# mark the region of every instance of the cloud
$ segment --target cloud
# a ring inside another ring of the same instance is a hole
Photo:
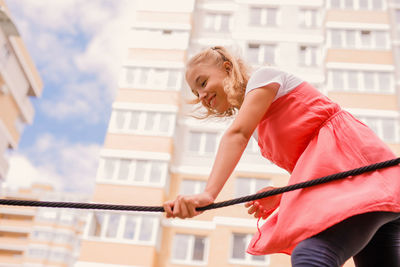
[[[129,29],[129,22],[133,14],[135,0],[56,0],[8,0],[7,3],[16,24],[39,70],[45,85],[44,96],[47,100],[38,102],[39,109],[45,116],[58,120],[71,119],[80,119],[92,124],[103,123],[107,120],[109,111],[117,86],[118,75],[126,48],[124,39]],[[100,117],[95,115],[103,111]]]
[[[56,190],[60,190],[60,186],[59,181],[61,180],[59,176],[55,173],[45,168],[39,167],[35,167],[32,163],[27,157],[23,155],[18,154],[10,158],[10,166],[6,180],[5,182],[6,186],[10,188],[17,189],[21,187],[30,187],[34,183],[52,184]]]
[[[66,140],[61,140],[52,135],[47,133],[38,138],[34,144],[29,148],[19,152],[11,157],[10,162],[10,169],[6,179],[6,184],[13,187],[26,186],[34,182],[38,182],[49,183],[53,185],[59,190],[65,192],[73,192],[78,193],[91,194],[94,188],[99,156],[100,145],[96,144],[89,144],[71,143]]]

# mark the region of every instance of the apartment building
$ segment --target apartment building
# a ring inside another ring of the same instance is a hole
[[[371,126],[396,153],[400,155],[399,110],[399,30],[394,28],[399,15],[399,1],[347,0],[309,0],[305,1],[283,0],[229,0],[149,1],[140,2],[132,19],[126,60],[121,72],[121,78],[99,164],[93,202],[157,206],[179,194],[191,194],[203,191],[220,138],[230,122],[217,120],[199,121],[187,115],[192,109],[185,101],[193,97],[183,79],[185,61],[200,50],[215,45],[227,46],[247,60],[253,68],[268,64],[296,74],[306,80]],[[290,266],[290,259],[287,255],[253,256],[245,253],[246,246],[256,231],[256,220],[251,218],[243,206],[238,205],[206,212],[195,218],[187,220],[165,219],[162,214],[146,213],[95,212],[89,214],[83,237],[80,258],[75,266],[137,266],[171,267],[180,266]],[[239,164],[216,201],[220,201],[250,194],[267,185],[284,186],[288,180],[288,174],[261,157],[256,143],[251,140]],[[345,266],[353,266],[350,260]]]
[[[34,108],[30,99],[32,97],[39,97],[42,92],[43,84],[36,68],[22,40],[7,8],[4,1],[0,0],[0,184],[4,181],[8,168],[8,163],[7,154],[10,149],[15,149],[18,144],[25,125],[32,123],[34,115]]]
[[[42,267],[66,267],[73,266],[79,252],[80,238],[85,223],[83,213],[83,211],[66,209],[42,208],[32,207],[0,206],[0,266],[5,267],[17,266]],[[16,191],[5,189],[2,193],[2,198],[9,199],[38,200],[55,201],[85,201],[81,196],[55,192],[51,186],[40,184],[35,184],[28,188],[21,188]]]

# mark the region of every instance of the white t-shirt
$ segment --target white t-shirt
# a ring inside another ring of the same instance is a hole
[[[279,83],[280,87],[273,101],[287,94],[303,82],[303,80],[289,73],[269,67],[262,67],[254,72],[251,76],[246,87],[246,91],[245,94],[257,88],[265,86],[272,83]],[[254,130],[253,136],[257,142],[258,138],[257,130]]]
[[[294,75],[274,68],[268,67],[262,67],[254,72],[251,76],[246,87],[245,95],[252,90],[261,87],[265,86],[272,83],[277,83],[281,86],[278,90],[277,94],[274,99],[274,101],[280,97],[287,94],[303,82],[303,80]]]

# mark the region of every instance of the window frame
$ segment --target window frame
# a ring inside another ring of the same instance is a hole
[[[247,57],[250,58],[250,49],[254,49],[257,48],[257,60],[256,62],[250,61],[253,59],[249,59],[249,63],[252,64],[260,65],[265,64],[277,65],[278,61],[278,47],[276,44],[268,43],[248,43],[247,46]],[[268,52],[272,52],[271,54],[273,58],[271,62],[267,62],[264,60]],[[270,49],[273,51],[268,51],[268,49]]]
[[[223,33],[221,34],[227,33],[231,33],[233,28],[233,18],[231,13],[227,12],[214,12],[208,11],[210,12],[205,12],[204,17],[203,25],[202,26],[204,31],[216,33]],[[223,18],[227,16],[227,22],[228,28],[226,29],[222,28],[223,22]]]
[[[99,162],[98,173],[96,181],[98,182],[105,183],[118,184],[138,186],[161,187],[165,185],[169,175],[169,161],[156,159],[158,160],[143,158],[125,158],[106,156],[101,156]],[[146,165],[145,169],[144,180],[139,180],[135,179],[137,163],[144,161]],[[151,182],[151,175],[153,168],[154,164],[162,164],[160,170],[161,168],[160,178],[158,182]],[[122,161],[129,161],[128,172],[126,179],[120,179],[119,176]],[[110,178],[105,177],[105,171],[107,160],[114,161],[114,165],[111,176]]]
[[[346,7],[346,2],[349,0],[330,0],[326,2],[327,8],[337,9],[356,10],[376,10],[383,11],[387,9],[387,5],[385,1],[383,1],[381,7],[379,8],[377,8],[374,6],[375,0],[365,0],[367,3],[367,7],[365,8],[361,8],[360,2],[363,0],[351,0],[352,4],[352,6],[350,7]],[[332,2],[333,1],[337,1],[339,5],[337,6],[339,7],[333,7]]]
[[[304,67],[317,67],[321,65],[320,60],[320,50],[318,46],[316,45],[300,44],[298,47],[298,62],[299,66]],[[304,49],[304,62],[302,59],[301,52],[303,47]],[[315,61],[314,63],[313,61],[313,57]]]
[[[131,109],[113,108],[110,119],[109,127],[108,131],[112,133],[120,133],[127,134],[144,135],[167,136],[172,136],[174,132],[177,116],[176,112],[168,111],[163,111]],[[163,116],[167,118],[169,122],[167,131],[161,131],[162,124],[161,123]],[[131,127],[132,119],[134,114],[138,114],[138,120],[137,125],[134,130]],[[146,129],[146,124],[152,116],[154,116],[154,122],[151,129]],[[119,125],[118,125],[119,113],[125,113],[121,128]]]
[[[342,69],[328,69],[327,73],[327,77],[328,81],[327,83],[328,91],[335,92],[347,92],[360,93],[375,94],[388,95],[395,94],[395,79],[393,71],[383,71],[377,70],[373,71],[365,70],[360,70],[346,69],[340,68]],[[352,88],[348,85],[349,83],[349,72],[355,72],[357,76],[357,80],[358,88]],[[337,88],[334,86],[335,81],[333,76],[335,72],[337,73],[341,73],[343,81],[343,88]],[[380,75],[390,75],[389,80],[389,90],[383,90],[383,86],[380,82]],[[373,88],[368,90],[365,84],[365,80],[368,74],[374,75],[372,76]]]
[[[327,32],[327,44],[329,48],[336,49],[352,49],[375,50],[390,50],[391,48],[390,37],[390,33],[386,30],[362,29],[353,29],[333,28],[329,28]],[[355,34],[354,44],[349,44],[348,37],[349,31]],[[363,44],[363,34],[366,35],[368,34],[370,39],[368,44]],[[340,39],[337,44],[334,43],[334,39],[333,34],[336,33]],[[382,37],[379,37],[379,34],[384,34],[384,45],[380,46],[378,42],[382,41]]]
[[[183,178],[181,181],[179,190],[179,194],[184,195],[189,195],[198,194],[203,192],[207,182],[204,180],[200,180],[187,178]],[[188,182],[193,183],[192,188],[193,186],[193,190],[190,191],[192,192],[184,192],[183,189],[183,184],[184,182]]]
[[[357,115],[356,117],[361,121],[364,123],[380,137],[384,142],[389,143],[399,143],[400,141],[400,133],[399,135],[400,129],[399,118],[394,117],[382,116]],[[384,126],[383,124],[385,120],[387,120],[391,121],[393,128],[393,133],[392,133],[394,137],[393,139],[387,139],[385,136],[385,131]],[[377,129],[374,129],[375,127],[371,125],[371,121],[374,121],[375,125],[376,125]]]
[[[259,190],[263,188],[257,188],[257,181],[265,181],[266,185],[262,185],[265,186],[273,186],[273,180],[270,178],[257,178],[251,177],[237,176],[239,177],[235,177],[234,186],[234,198],[242,197],[247,195],[254,194]],[[237,191],[239,180],[248,181],[249,185],[249,192],[246,192],[242,194],[238,194],[238,189]]]
[[[280,26],[281,22],[280,21],[280,11],[279,7],[275,6],[250,6],[249,8],[248,25],[251,27],[276,27]],[[259,10],[260,14],[260,20],[256,23],[249,18],[254,17],[252,13],[255,10]],[[269,23],[269,11],[276,12],[274,13],[275,19],[273,23]]]
[[[322,23],[321,18],[321,11],[316,8],[300,8],[298,18],[298,26],[305,29],[312,29],[320,27]],[[315,16],[315,21],[313,20],[313,16]]]
[[[100,233],[97,237],[90,234],[91,230],[91,226],[93,222],[93,218],[95,214],[99,214],[100,212],[91,212],[88,217],[88,222],[86,226],[84,234],[84,238],[88,240],[92,240],[102,242],[114,242],[130,244],[143,245],[147,245],[152,246],[156,244],[157,240],[159,226],[160,222],[160,217],[153,215],[148,215],[143,213],[129,214],[124,213],[120,212],[102,212],[103,220],[101,227]],[[149,240],[140,240],[140,235],[142,231],[143,219],[145,217],[151,218],[153,222],[151,234]],[[110,214],[116,214],[120,216],[117,226],[113,225],[112,226],[117,228],[115,237],[106,237],[107,230],[110,224]],[[124,238],[126,228],[127,218],[135,217],[136,218],[134,235],[133,239]]]
[[[246,258],[242,259],[233,258],[234,240],[235,235],[245,235],[245,240],[246,246],[249,244],[252,238],[253,234],[234,232],[232,232],[230,238],[230,245],[228,261],[231,264],[245,265],[262,266],[268,266],[270,263],[270,256],[268,255],[262,255],[266,257],[264,261],[258,261],[252,260],[253,255],[246,253],[247,252],[244,253],[245,257]]]
[[[194,129],[190,129],[188,133],[188,137],[186,147],[186,152],[192,155],[201,156],[205,156],[214,155],[217,151],[218,147],[221,137],[221,133],[216,131],[203,131]],[[207,137],[207,136],[211,136],[209,135],[215,135],[215,144],[214,151],[210,152],[206,151]],[[198,143],[199,145],[198,144],[199,149],[197,150],[191,150],[192,138],[193,133],[194,134],[198,134],[200,135],[200,139]]]
[[[121,81],[121,85],[122,87],[143,89],[148,90],[173,91],[180,91],[182,87],[182,82],[183,74],[181,68],[152,67],[138,66],[125,66],[122,68]],[[151,76],[156,77],[159,71],[165,72],[166,77],[163,85],[158,85],[153,82],[156,79],[150,79]],[[170,79],[176,81],[173,86],[168,85]]]
[[[172,240],[171,253],[170,260],[171,258],[171,263],[176,264],[180,264],[198,266],[203,266],[207,265],[208,259],[209,242],[209,238],[207,236],[201,235],[192,234],[180,233],[175,233],[175,234]],[[184,260],[174,258],[175,246],[175,239],[176,235],[183,235],[188,237],[189,239],[188,249]],[[190,258],[192,254],[193,256],[193,251],[196,237],[201,238],[203,238],[204,242],[203,261],[194,261]]]

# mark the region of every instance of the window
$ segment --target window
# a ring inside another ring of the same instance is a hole
[[[158,221],[157,217],[149,215],[135,215],[116,213],[103,213],[93,212],[89,221],[88,237],[95,237],[107,240],[112,240],[127,241],[135,243],[139,243],[143,242],[148,243],[155,243],[158,226]]]
[[[63,232],[56,232],[54,236],[54,240],[53,241],[54,243],[69,244],[73,244],[75,238],[74,237],[73,233]]]
[[[176,234],[173,239],[172,260],[177,263],[182,264],[202,264],[206,263],[206,238],[201,236],[190,235],[182,234]]]
[[[89,236],[98,237],[99,237],[102,235],[104,224],[104,214],[102,213],[93,213],[93,214],[90,221],[89,232]]]
[[[180,190],[180,194],[187,195],[197,194],[203,192],[204,190],[206,185],[206,181],[197,180],[183,179],[181,185]]]
[[[395,52],[396,61],[399,62],[400,62],[400,46],[397,46],[395,49],[394,54]]]
[[[226,33],[231,31],[231,15],[227,14],[211,13],[206,13],[205,17],[204,26],[205,30],[216,32],[224,32]]]
[[[389,33],[387,31],[371,30],[352,30],[332,29],[328,31],[328,37],[330,46],[334,48],[348,48],[371,49],[390,49],[389,37]]]
[[[56,221],[58,217],[58,212],[54,210],[44,209],[42,208],[39,210],[38,219],[45,221]]]
[[[399,139],[399,135],[400,127],[399,120],[395,118],[370,117],[364,116],[358,116],[358,118],[371,128],[380,138],[386,142],[395,143],[400,141]]]
[[[120,214],[112,213],[108,215],[108,224],[106,230],[105,237],[110,238],[116,238],[121,216]]]
[[[395,25],[392,26],[395,27],[397,35],[397,39],[398,38],[400,37],[400,9],[396,9],[394,15],[395,13]]]
[[[257,142],[255,138],[251,137],[248,143],[245,151],[250,154],[259,154],[260,150],[260,149]]]
[[[260,256],[251,255],[246,253],[246,251],[247,247],[251,240],[252,236],[251,234],[233,233],[232,235],[231,250],[230,261],[234,264],[240,264],[257,265],[261,264],[264,266],[269,264],[270,260],[269,256],[262,255]]]
[[[332,8],[351,9],[352,9],[359,10],[357,9],[366,10],[381,10],[385,9],[384,2],[385,1],[379,0],[330,0],[328,5]]]
[[[32,234],[33,238],[37,240],[46,241],[52,241],[54,237],[54,233],[49,229],[35,229]]]
[[[75,213],[74,213],[70,211],[64,210],[60,212],[60,219],[59,219],[61,223],[68,224],[70,225],[75,223],[76,221]]]
[[[299,25],[304,28],[314,28],[319,26],[320,24],[319,19],[319,15],[318,10],[314,9],[301,9],[299,15]]]
[[[299,64],[302,66],[317,66],[318,48],[313,46],[300,46],[299,49]]]
[[[255,64],[276,64],[276,55],[275,57],[276,51],[276,46],[274,45],[262,44],[249,44],[248,47],[248,58],[250,63]]]
[[[123,84],[128,87],[138,87],[141,89],[164,90],[179,90],[181,86],[181,71],[177,69],[158,68],[142,67],[124,67],[124,75]]]
[[[6,65],[8,61],[8,60],[12,54],[12,49],[9,43],[8,42],[4,42],[6,43],[2,44],[2,48],[0,54],[0,62],[2,65]]]
[[[138,110],[129,110],[115,109],[112,113],[110,123],[110,130],[126,133],[141,134],[145,134],[172,135],[175,125],[176,114],[169,112],[146,111]]]
[[[363,92],[372,93],[389,94],[394,93],[395,89],[394,75],[390,72],[366,71],[361,71],[349,70],[345,71],[341,70],[332,70],[328,72],[328,83],[331,90],[340,91]]]
[[[128,184],[143,185],[164,185],[166,178],[168,174],[168,163],[164,161],[137,159],[106,158],[102,158],[100,161],[100,175],[99,180],[104,182],[111,181]]]
[[[254,194],[259,190],[268,186],[272,186],[272,182],[270,179],[252,178],[236,178],[235,183],[235,198],[238,197],[246,196],[247,195]]]
[[[196,153],[200,155],[212,154],[216,152],[217,147],[217,143],[219,135],[217,133],[203,132],[202,132],[193,131],[189,132],[189,140],[188,151]]]
[[[249,24],[253,26],[277,26],[278,10],[277,8],[267,8],[255,7],[251,7],[250,10],[250,14],[249,18],[250,18]]]
[[[28,257],[43,259],[46,259],[48,257],[49,253],[49,251],[47,247],[39,247],[34,246],[36,247],[29,247],[27,253]]]
[[[69,252],[61,249],[52,249],[54,250],[50,251],[49,260],[54,261],[66,263],[70,262],[72,258]]]

